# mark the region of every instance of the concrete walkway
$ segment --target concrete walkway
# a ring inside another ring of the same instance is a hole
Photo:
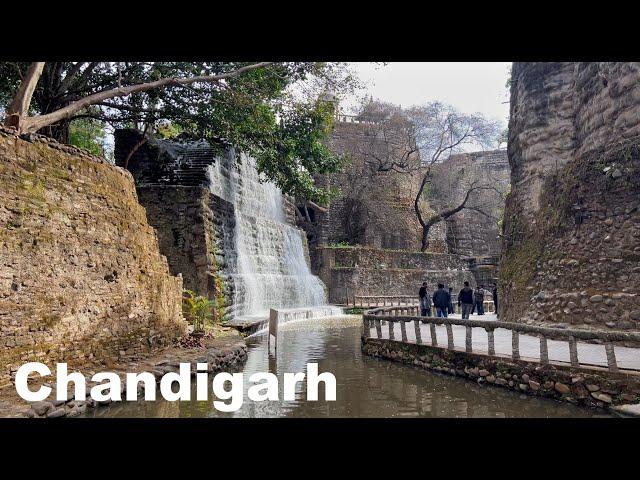
[[[577,345],[579,362],[583,365],[591,365],[607,367],[606,353],[604,345],[582,343],[578,341]],[[632,348],[615,346],[618,368],[640,370],[640,348]],[[519,334],[519,347],[520,355],[523,360],[530,360],[539,361],[540,338],[525,334]],[[512,350],[512,331],[497,327],[494,331],[495,349],[497,355],[511,356]],[[549,360],[553,361],[570,363],[568,342],[553,340],[548,340],[548,350]],[[486,329],[473,327],[472,344],[474,353],[488,353],[488,342]],[[465,344],[466,330],[464,326],[452,325],[455,348],[465,350]],[[429,325],[420,323],[421,342],[426,345],[431,345],[431,338]],[[439,325],[436,329],[438,346],[446,347],[447,343],[446,327]],[[413,322],[406,324],[407,339],[409,343],[416,343]],[[494,313],[483,315],[470,315],[471,320],[498,320]],[[396,340],[402,340],[401,327],[399,322],[394,322],[394,336]],[[383,338],[389,338],[388,325],[383,325],[382,330]],[[374,326],[368,335],[376,338],[376,331]],[[449,318],[461,319],[461,314],[451,314]]]

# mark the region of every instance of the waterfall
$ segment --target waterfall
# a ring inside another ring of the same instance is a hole
[[[234,320],[268,317],[270,308],[281,309],[291,309],[326,305],[326,296],[323,283],[309,270],[304,245],[304,232],[286,222],[282,193],[273,183],[260,181],[254,159],[243,154],[236,162],[235,153],[232,149],[226,156],[216,158],[216,162],[208,167],[209,187],[212,193],[232,204],[234,208],[235,225],[232,234],[226,232],[224,245],[227,277],[234,283],[234,294],[232,316]]]

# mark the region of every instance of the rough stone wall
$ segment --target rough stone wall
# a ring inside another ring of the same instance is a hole
[[[464,281],[472,281],[473,276],[466,261],[457,256],[442,254],[386,250],[368,247],[354,248],[343,248],[322,247],[318,249],[318,274],[329,288],[329,302],[334,303],[343,303],[352,302],[355,295],[416,295],[423,281],[428,282],[430,291],[434,291],[441,282],[457,291],[461,288]]]
[[[506,321],[575,325],[585,328],[639,329],[640,323],[640,213],[637,208],[640,189],[640,154],[637,147],[640,133],[640,63],[599,63],[515,63],[512,71],[511,108],[508,154],[511,167],[512,188],[506,202],[500,286],[502,316]]]
[[[28,142],[8,132],[0,131],[0,366],[0,380],[7,380],[25,361],[43,361],[50,364],[61,361],[76,365],[91,361],[108,362],[135,358],[183,333],[186,326],[182,317],[180,304],[182,280],[170,275],[166,260],[160,253],[154,229],[147,223],[144,208],[138,203],[133,181],[129,173],[71,147],[64,146],[33,136]]]
[[[615,405],[632,404],[640,400],[640,382],[637,375],[622,372],[613,374],[597,368],[573,367],[557,364],[540,365],[539,363],[522,360],[514,361],[507,357],[493,356],[449,350],[443,348],[375,338],[362,338],[362,350],[365,354],[411,365],[425,369],[469,379],[477,383],[510,389],[523,394],[549,398],[578,405],[601,408],[608,408]]]
[[[506,149],[483,152],[476,152],[453,155],[443,162],[432,166],[434,188],[430,197],[437,207],[448,207],[455,206],[463,199],[467,189],[474,181],[493,186],[501,192],[507,193],[510,180],[510,172]],[[471,200],[473,204],[480,206],[483,212],[489,214],[492,218],[475,211],[465,209],[447,219],[447,241],[449,253],[473,257],[498,257],[500,253],[499,227],[498,222],[502,215],[504,207],[504,198],[494,190],[478,190]]]
[[[486,215],[473,210],[465,209],[446,219],[446,240],[449,253],[471,258],[476,283],[487,286],[497,281],[497,268],[501,249],[500,232],[504,206],[504,197],[509,190],[510,172],[506,149],[482,152],[475,152],[453,155],[446,160],[432,167],[433,180],[429,200],[439,211],[454,207],[462,201],[468,188],[475,182],[493,187],[497,190],[479,190],[472,194],[468,204],[478,206]]]
[[[400,173],[392,170],[384,172],[374,171],[365,162],[359,144],[370,141],[368,124],[337,122],[329,142],[330,149],[337,153],[349,153],[351,157],[351,164],[343,173],[316,176],[317,184],[338,188],[341,193],[331,201],[327,214],[317,213],[315,223],[319,226],[313,231],[312,246],[344,242],[348,243],[388,249],[401,249],[418,251],[420,247],[421,228],[415,214],[413,204],[422,177],[420,169],[407,173]],[[430,250],[436,252],[446,252],[445,229],[444,225],[439,225],[431,231],[432,245]],[[420,162],[416,155],[411,162]]]
[[[152,139],[140,144],[143,137],[139,131],[131,129],[116,130],[115,156],[116,164],[124,167],[128,154],[135,145],[140,145],[130,157],[127,166],[135,179],[140,203],[146,208],[148,222],[157,230],[160,250],[167,258],[171,275],[182,275],[185,288],[216,301],[218,307],[214,312],[214,317],[223,317],[230,306],[233,295],[233,284],[223,272],[225,266],[231,259],[227,258],[223,245],[233,243],[234,219],[234,206],[221,198],[212,194],[208,186],[207,167],[212,164],[219,152],[206,143],[202,143],[199,148],[189,148],[177,142],[159,141]]]
[[[140,202],[146,209],[148,221],[157,231],[160,250],[167,258],[171,275],[182,275],[185,288],[212,299],[217,299],[220,309],[215,310],[214,315],[223,315],[233,296],[233,284],[220,272],[228,260],[222,247],[224,232],[233,232],[233,205],[211,194],[209,188],[171,185],[139,185],[137,189]]]

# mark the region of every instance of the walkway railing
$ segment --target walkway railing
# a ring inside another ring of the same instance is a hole
[[[373,307],[396,306],[406,305],[407,306],[417,304],[419,300],[417,296],[413,295],[357,295],[353,297],[353,307]]]
[[[561,329],[490,320],[470,320],[447,318],[425,317],[418,316],[418,305],[404,307],[384,307],[366,311],[363,316],[365,339],[370,337],[371,329],[375,327],[376,338],[383,339],[382,322],[388,322],[388,339],[395,341],[394,324],[400,322],[402,341],[409,343],[407,337],[407,324],[413,324],[416,344],[422,344],[420,324],[428,324],[432,346],[438,346],[436,331],[436,325],[444,325],[446,329],[447,341],[446,349],[455,350],[452,325],[465,327],[465,352],[470,353],[485,353],[491,356],[496,356],[494,334],[494,330],[499,328],[511,331],[511,359],[520,360],[520,333],[539,337],[539,363],[549,365],[548,340],[557,340],[568,342],[570,363],[573,368],[581,365],[578,355],[577,340],[604,342],[608,369],[611,372],[618,372],[618,366],[614,346],[614,342],[630,342],[640,344],[640,334],[617,331],[594,331]],[[472,337],[474,327],[483,328],[487,333],[487,352],[473,352]]]
[[[411,305],[415,305],[419,304],[419,298],[414,295],[354,295],[352,305],[355,307],[369,307],[367,308],[377,307]],[[485,300],[483,303],[483,307],[485,312],[491,313],[495,311],[493,300]],[[457,300],[454,298],[453,306],[456,313],[460,313],[460,309],[457,305]]]

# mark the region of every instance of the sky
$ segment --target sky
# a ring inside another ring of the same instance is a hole
[[[384,65],[356,62],[352,64],[355,71],[366,84],[366,91],[376,99],[386,101],[407,107],[436,100],[449,104],[466,113],[481,113],[491,119],[501,121],[506,127],[509,111],[507,81],[510,62],[391,62]],[[346,111],[355,104],[355,100],[343,102],[342,106]]]

